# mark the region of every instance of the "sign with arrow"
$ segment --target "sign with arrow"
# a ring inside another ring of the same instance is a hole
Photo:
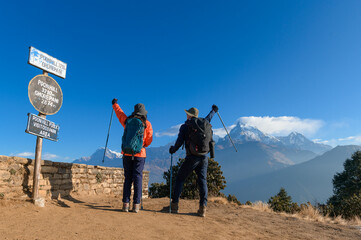
[[[30,51],[29,56],[28,63],[45,71],[51,73],[64,79],[65,79],[66,76],[67,64],[43,52],[33,47],[30,47]]]

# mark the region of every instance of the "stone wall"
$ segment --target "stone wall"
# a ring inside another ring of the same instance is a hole
[[[78,164],[55,162],[45,160],[41,162],[40,188],[39,191],[40,196],[47,198],[55,198],[67,196],[72,194],[85,195],[122,195],[124,179],[124,173],[122,168],[111,168],[107,167]],[[5,198],[27,199],[31,196],[33,180],[34,160],[25,158],[15,157],[0,156],[0,199]],[[148,192],[149,172],[143,171],[143,198],[148,197]]]

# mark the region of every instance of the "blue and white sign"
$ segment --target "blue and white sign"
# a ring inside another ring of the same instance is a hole
[[[67,64],[43,52],[33,47],[30,47],[30,50],[28,63],[45,71],[51,73],[64,79],[65,79],[66,75]]]

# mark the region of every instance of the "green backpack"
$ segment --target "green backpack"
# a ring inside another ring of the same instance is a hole
[[[144,134],[145,126],[141,119],[135,117],[131,117],[126,120],[126,125],[123,136],[122,137],[122,149],[123,153],[128,154],[134,155],[141,152],[141,150],[143,147],[143,138]]]

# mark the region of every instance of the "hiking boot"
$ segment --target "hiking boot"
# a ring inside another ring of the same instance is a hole
[[[129,203],[123,203],[123,206],[122,211],[125,212],[129,212]]]
[[[171,207],[171,213],[176,213],[180,212],[178,210],[178,203],[171,203],[171,206],[167,206],[163,207],[161,211],[161,212],[168,213],[169,213],[170,207]]]
[[[179,203],[171,203],[171,213],[179,213]]]
[[[201,217],[205,217],[206,213],[206,206],[202,205],[203,206],[200,206],[198,211],[197,214]]]
[[[133,212],[138,213],[140,209],[140,204],[133,204]]]

